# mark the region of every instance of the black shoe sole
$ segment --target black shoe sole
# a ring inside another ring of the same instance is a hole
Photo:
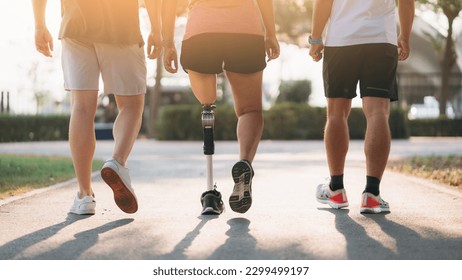
[[[248,163],[241,161],[234,165],[232,171],[232,175],[235,185],[232,193],[229,199],[230,208],[234,211],[238,213],[243,213],[247,212],[250,208],[252,203],[251,190],[252,170]],[[238,186],[242,184],[243,185],[240,189]],[[242,179],[242,175],[244,175]]]
[[[203,209],[201,213],[203,215],[219,215],[224,212],[223,211],[224,209],[223,205],[223,201],[221,199],[221,195],[215,195],[212,191],[208,191],[211,193],[205,193],[205,196],[204,193],[201,199],[201,203],[203,207]]]

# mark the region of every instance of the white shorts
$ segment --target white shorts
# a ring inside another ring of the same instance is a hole
[[[65,38],[61,40],[62,42],[62,64],[65,89],[69,91],[74,90],[99,90],[100,73],[104,86],[104,94],[127,95],[146,94],[146,61],[143,46],[135,45],[121,45],[98,43],[88,43],[72,39]]]

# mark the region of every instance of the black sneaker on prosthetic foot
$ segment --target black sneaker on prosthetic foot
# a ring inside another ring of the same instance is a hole
[[[204,192],[201,196],[201,202],[203,209],[201,213],[203,215],[219,215],[223,212],[224,208],[224,202],[223,204],[221,193],[215,189]]]
[[[239,213],[246,213],[251,206],[252,202],[252,192],[251,185],[254,172],[249,162],[245,160],[241,160],[234,165],[232,169],[232,176],[235,184],[231,195],[229,199],[229,203],[232,210]]]

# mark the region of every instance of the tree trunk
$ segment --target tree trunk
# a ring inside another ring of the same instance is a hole
[[[450,88],[450,77],[452,69],[456,61],[456,54],[454,48],[454,44],[452,36],[453,30],[453,19],[448,18],[449,27],[447,36],[445,49],[443,59],[441,62],[441,74],[442,72],[441,81],[441,91],[439,101],[439,118],[446,118],[446,106],[448,101],[451,97]]]
[[[156,59],[156,71],[155,84],[152,91],[149,92],[150,96],[149,97],[149,116],[146,124],[146,128],[148,136],[148,138],[157,138],[157,131],[156,126],[157,122],[161,99],[161,91],[162,87],[161,82],[163,74],[163,68],[162,59]]]

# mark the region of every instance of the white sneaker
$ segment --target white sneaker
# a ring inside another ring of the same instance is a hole
[[[376,196],[370,193],[366,192],[362,194],[360,213],[378,214],[379,213],[388,213],[390,212],[390,208],[389,203],[383,200],[380,196]]]
[[[69,211],[71,213],[81,215],[91,215],[95,214],[96,202],[93,196],[84,196],[83,198],[79,198],[79,193],[77,193],[77,195],[74,200],[74,202]]]
[[[129,174],[129,169],[121,165],[115,159],[111,159],[106,161],[102,168],[101,173],[102,178],[109,186],[113,191],[114,195],[114,199],[118,207],[123,211],[127,213],[135,213],[138,209],[138,205],[136,196],[132,187],[131,186],[131,182]]]
[[[330,206],[335,209],[340,209],[346,207],[350,206],[349,205],[345,189],[340,189],[335,191],[331,191],[329,185],[330,184],[321,184],[317,186],[316,195],[316,197],[317,201],[324,204],[328,204]]]

